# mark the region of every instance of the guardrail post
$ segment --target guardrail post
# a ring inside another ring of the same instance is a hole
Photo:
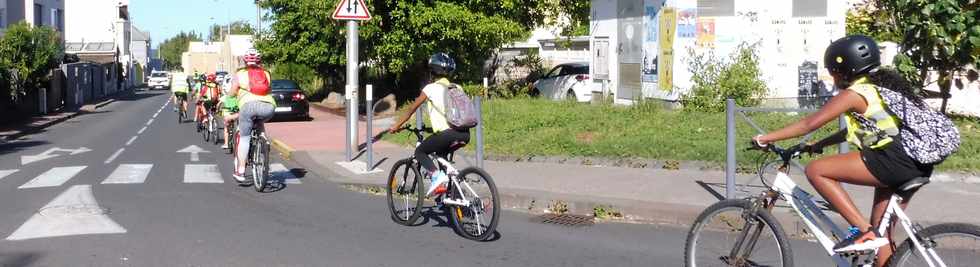
[[[839,128],[841,130],[847,130],[847,126],[846,115],[841,114],[838,120]],[[849,146],[848,142],[843,142],[839,144],[839,154],[844,154],[849,152]]]
[[[734,99],[727,99],[726,104],[726,168],[725,172],[726,186],[726,199],[731,199],[734,197],[735,181],[735,175],[737,163],[736,164],[735,149],[736,135],[735,112],[737,112],[737,106]]]
[[[366,87],[366,106],[368,109],[366,112],[366,146],[366,163],[365,172],[369,172],[374,169],[373,164],[373,134],[372,130],[373,126],[373,114],[374,110],[373,101],[373,86],[369,83]]]
[[[477,144],[476,151],[476,163],[479,168],[484,168],[484,135],[483,126],[482,97],[478,96],[474,98],[475,103],[475,107],[478,113],[477,119],[476,140]]]

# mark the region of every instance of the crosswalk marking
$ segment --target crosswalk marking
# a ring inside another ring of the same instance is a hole
[[[283,182],[287,184],[300,184],[303,182],[290,172],[283,164],[280,163],[270,164],[270,175]]]
[[[57,167],[51,169],[20,186],[18,189],[34,188],[58,186],[63,184],[86,168],[86,166],[73,166],[69,167]]]
[[[224,182],[218,169],[217,165],[213,164],[186,164],[184,171],[184,183],[222,183]]]
[[[9,176],[9,175],[17,172],[18,170],[14,169],[16,170],[0,170],[0,179],[2,179],[7,176]]]
[[[104,184],[137,184],[144,183],[153,166],[152,164],[121,164],[101,183]]]

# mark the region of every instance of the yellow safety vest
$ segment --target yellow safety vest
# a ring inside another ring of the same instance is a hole
[[[885,104],[878,91],[877,86],[869,82],[867,77],[863,77],[855,81],[856,82],[847,89],[857,93],[863,97],[869,105],[863,114],[859,114],[862,118],[860,119],[853,116],[857,113],[852,112],[846,113],[847,129],[847,140],[862,149],[868,148],[875,149],[880,148],[892,142],[894,136],[899,135],[899,119],[889,113],[886,109]],[[863,124],[861,119],[874,125],[875,127]]]

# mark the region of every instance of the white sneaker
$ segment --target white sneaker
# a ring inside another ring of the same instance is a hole
[[[245,176],[237,173],[235,173],[234,172],[233,177],[238,183],[242,183],[246,182]]]
[[[226,144],[224,144],[220,147],[223,149],[227,149],[230,147]]]
[[[838,253],[856,251],[864,251],[876,249],[889,244],[889,240],[886,238],[878,236],[875,232],[875,238],[864,240],[857,240],[863,233],[847,238],[839,243],[834,247],[834,251]]]
[[[441,171],[437,171],[437,172],[433,174],[431,178],[432,182],[425,195],[430,196],[434,193],[432,192],[441,191],[445,192],[445,188],[443,186],[449,179],[448,175]],[[436,190],[442,186],[443,190]]]

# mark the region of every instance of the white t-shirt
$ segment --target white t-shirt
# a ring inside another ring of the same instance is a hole
[[[427,104],[427,112],[429,116],[430,125],[433,129],[434,132],[440,132],[449,129],[450,127],[444,114],[446,109],[445,104],[447,88],[450,83],[447,79],[443,78],[424,87],[422,91],[427,96],[429,100]]]

